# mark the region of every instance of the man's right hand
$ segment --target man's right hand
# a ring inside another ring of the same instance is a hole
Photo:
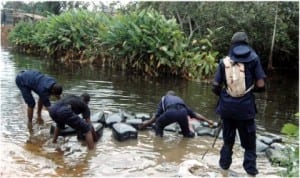
[[[143,121],[143,123],[138,125],[138,129],[141,130],[145,128],[145,123]]]

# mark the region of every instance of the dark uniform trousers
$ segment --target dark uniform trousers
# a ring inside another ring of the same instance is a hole
[[[174,104],[167,107],[165,112],[160,116],[156,122],[156,127],[160,127],[158,129],[162,131],[166,126],[175,122],[179,122],[177,123],[179,124],[183,135],[187,137],[191,136],[190,135],[190,132],[188,122],[187,115],[188,117],[188,112],[185,106],[180,104]],[[158,133],[161,134],[163,133]]]
[[[61,102],[58,102],[50,107],[49,112],[49,113],[51,117],[56,123],[58,128],[63,129],[64,129],[65,123],[77,131],[79,131],[83,133],[87,133],[91,128],[91,126],[87,123],[86,123],[84,119],[80,118],[78,115],[73,112],[70,105],[65,104]]]
[[[251,173],[256,171],[256,161],[255,161],[257,156],[256,153],[256,130],[255,123],[254,119],[242,120],[236,120],[224,118],[222,118],[223,122],[223,134],[224,144],[220,152],[221,156],[219,163],[222,168],[227,170],[230,166],[232,162],[232,148],[234,144],[236,135],[236,130],[238,130],[241,142],[241,146],[245,149],[244,156],[243,166],[246,171]]]

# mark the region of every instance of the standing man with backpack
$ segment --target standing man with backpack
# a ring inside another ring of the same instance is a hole
[[[220,157],[219,164],[221,168],[227,170],[230,166],[232,162],[233,147],[235,142],[236,130],[238,130],[241,142],[241,146],[245,149],[243,165],[246,172],[251,175],[254,176],[259,173],[256,167],[256,132],[255,115],[257,112],[256,108],[254,92],[265,92],[265,84],[264,80],[266,76],[261,64],[259,57],[253,49],[248,45],[248,35],[244,32],[237,32],[232,36],[231,45],[228,55],[224,59],[220,61],[213,83],[212,90],[219,98],[218,104],[216,108],[216,113],[220,115],[222,120],[223,138],[223,145],[220,152]]]

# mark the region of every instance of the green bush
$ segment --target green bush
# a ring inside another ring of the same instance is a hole
[[[216,66],[215,59],[218,53],[214,52],[210,40],[214,34],[210,30],[209,35],[192,46],[189,45],[190,41],[184,34],[174,18],[168,19],[153,9],[149,8],[141,11],[133,11],[128,14],[118,14],[111,16],[101,13],[92,12],[85,10],[76,10],[68,11],[58,16],[53,15],[37,23],[24,23],[18,24],[11,34],[10,40],[17,47],[25,48],[30,51],[66,61],[77,61],[82,62],[92,58],[92,61],[104,61],[107,57],[112,65],[151,76],[159,76],[163,75],[176,76],[192,79],[210,77],[213,73]]]
[[[287,149],[284,150],[288,156],[288,160],[289,160],[286,164],[285,162],[286,171],[282,171],[280,174],[284,177],[299,177],[299,126],[289,123],[285,124],[281,131],[282,133],[288,135],[290,140],[296,139],[297,143],[298,144],[291,144],[287,145]],[[295,115],[298,121],[299,117],[299,113],[295,114]]]
[[[143,71],[148,74],[156,76],[163,73],[168,73],[177,75],[177,73],[182,66],[182,62],[179,57],[181,53],[185,50],[186,46],[185,42],[186,40],[178,25],[174,19],[167,19],[156,11],[152,9],[147,9],[140,12],[133,12],[127,15],[120,15],[116,16],[108,31],[102,40],[109,46],[109,51],[112,56],[116,56],[121,62],[126,64],[127,67],[133,68],[139,71]]]
[[[8,40],[9,38],[10,44],[14,47],[16,47],[21,51],[30,53],[31,52],[27,50],[30,50],[33,45],[32,40],[35,30],[35,26],[33,22],[29,21],[30,22],[22,22],[18,23],[15,27],[9,34]]]

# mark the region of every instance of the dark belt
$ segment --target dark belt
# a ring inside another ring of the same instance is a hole
[[[186,107],[182,104],[170,104],[172,105],[168,105],[166,108],[166,110],[172,109],[177,110],[179,110]]]

